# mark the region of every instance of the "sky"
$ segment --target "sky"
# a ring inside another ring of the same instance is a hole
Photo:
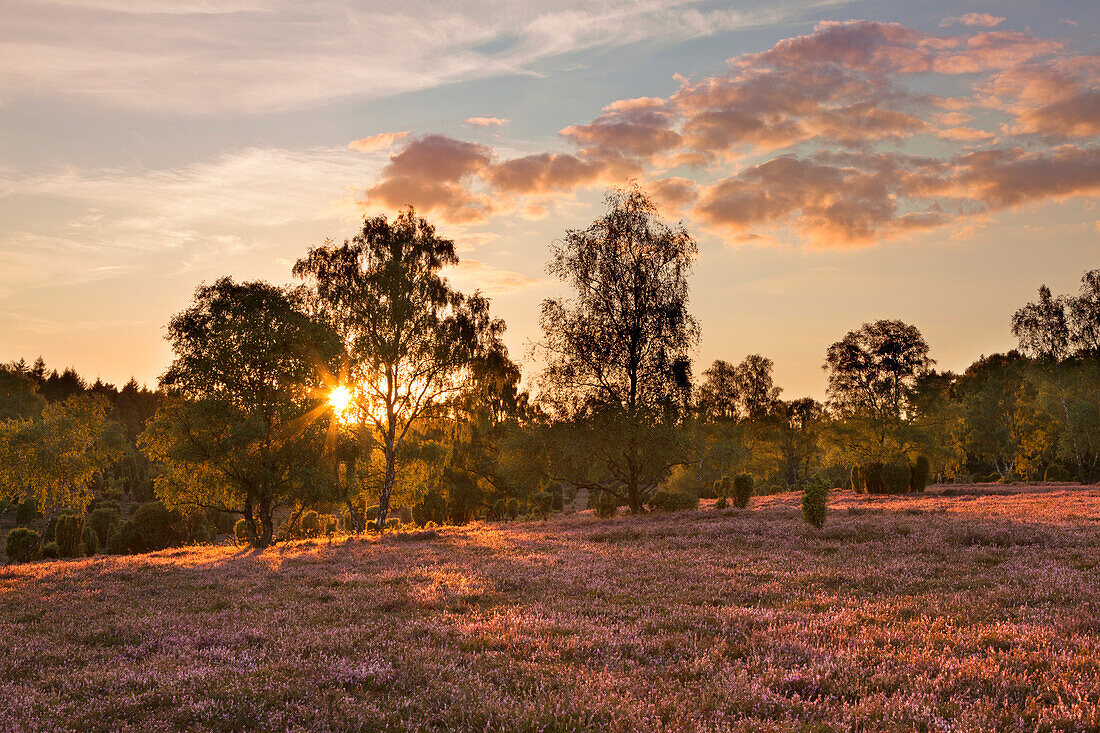
[[[549,243],[601,216],[605,190],[637,180],[671,223],[682,222],[698,241],[690,305],[701,326],[696,372],[718,358],[736,362],[752,352],[771,357],[784,397],[823,396],[825,348],[865,321],[896,317],[920,327],[940,368],[962,370],[978,356],[1013,348],[1009,317],[1045,283],[1056,292],[1075,292],[1082,272],[1100,266],[1100,8],[1094,0],[971,2],[697,1],[301,2],[294,0],[0,0],[0,361],[36,358],[120,385],[132,376],[152,386],[172,358],[164,323],[188,304],[196,286],[223,276],[291,283],[290,267],[310,246],[354,236],[362,217],[411,205],[455,241],[462,263],[447,276],[462,291],[482,290],[508,325],[506,344],[530,375],[540,301],[569,293],[545,272]]]

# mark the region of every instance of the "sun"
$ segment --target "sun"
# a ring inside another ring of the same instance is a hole
[[[347,386],[341,385],[334,388],[329,394],[328,401],[336,413],[341,414],[347,411],[352,399],[352,395]]]

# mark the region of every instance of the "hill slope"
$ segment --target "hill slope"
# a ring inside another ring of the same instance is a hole
[[[816,532],[800,523],[795,496],[758,498],[748,512],[714,510],[600,521],[583,514],[541,523],[447,528],[435,540],[343,539],[284,545],[260,554],[224,547],[184,549],[144,556],[43,563],[0,569],[0,719],[5,730],[156,730],[617,729],[813,730],[1033,730],[1040,725],[1095,731],[1100,724],[1100,498],[1096,489],[1061,487],[901,498],[836,496],[825,529]]]

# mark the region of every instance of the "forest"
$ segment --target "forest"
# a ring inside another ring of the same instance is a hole
[[[529,353],[530,380],[501,341],[506,325],[481,293],[459,293],[441,273],[458,262],[455,245],[412,209],[367,218],[352,238],[308,248],[293,266],[291,285],[223,278],[197,286],[192,302],[166,325],[174,359],[152,390],[131,381],[121,388],[34,360],[9,362],[0,371],[0,515],[11,528],[4,544],[9,562],[111,553],[128,554],[227,539],[261,549],[285,540],[340,534],[407,532],[468,523],[542,520],[569,507],[591,508],[598,517],[690,509],[706,498],[743,507],[754,497],[801,491],[805,520],[820,527],[828,490],[889,494],[922,492],[929,483],[1096,482],[1100,473],[1100,269],[1083,273],[1079,292],[1055,296],[1045,285],[1004,322],[1020,346],[1007,353],[981,355],[961,373],[939,370],[918,327],[898,319],[857,323],[822,355],[828,399],[786,397],[767,355],[736,353],[697,372],[693,358],[702,330],[690,311],[689,281],[699,248],[684,226],[667,224],[642,189],[609,190],[606,215],[550,244],[547,269],[571,294],[541,303],[541,337]]]

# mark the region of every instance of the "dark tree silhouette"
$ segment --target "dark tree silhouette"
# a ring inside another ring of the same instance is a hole
[[[1065,301],[1062,297],[1054,298],[1048,286],[1044,285],[1039,288],[1039,301],[1030,302],[1016,311],[1012,318],[1011,329],[1014,336],[1018,338],[1020,350],[1026,354],[1039,358],[1060,361],[1068,354],[1070,342],[1070,332],[1067,318]]]
[[[1078,295],[1066,298],[1069,311],[1070,338],[1073,344],[1079,351],[1095,356],[1100,356],[1100,268],[1085,272],[1081,279],[1081,285]]]
[[[698,340],[698,326],[688,311],[688,275],[698,248],[684,227],[671,228],[661,221],[651,201],[636,186],[629,190],[613,190],[607,197],[608,213],[583,230],[569,230],[563,240],[552,245],[548,271],[572,287],[575,294],[571,300],[551,299],[543,301],[540,323],[544,336],[539,348],[547,363],[541,377],[542,394],[553,410],[582,431],[566,442],[571,455],[556,464],[562,479],[618,495],[635,511],[642,511],[645,500],[672,466],[684,461],[673,452],[675,442],[667,430],[690,396],[690,351]]]
[[[774,365],[772,360],[756,353],[747,357],[735,368],[734,377],[744,415],[750,419],[757,419],[767,416],[775,410],[782,389],[775,385],[772,374]]]
[[[739,416],[740,391],[735,365],[717,358],[703,373],[703,382],[697,390],[696,404],[701,416],[705,421],[724,420],[736,420]]]

